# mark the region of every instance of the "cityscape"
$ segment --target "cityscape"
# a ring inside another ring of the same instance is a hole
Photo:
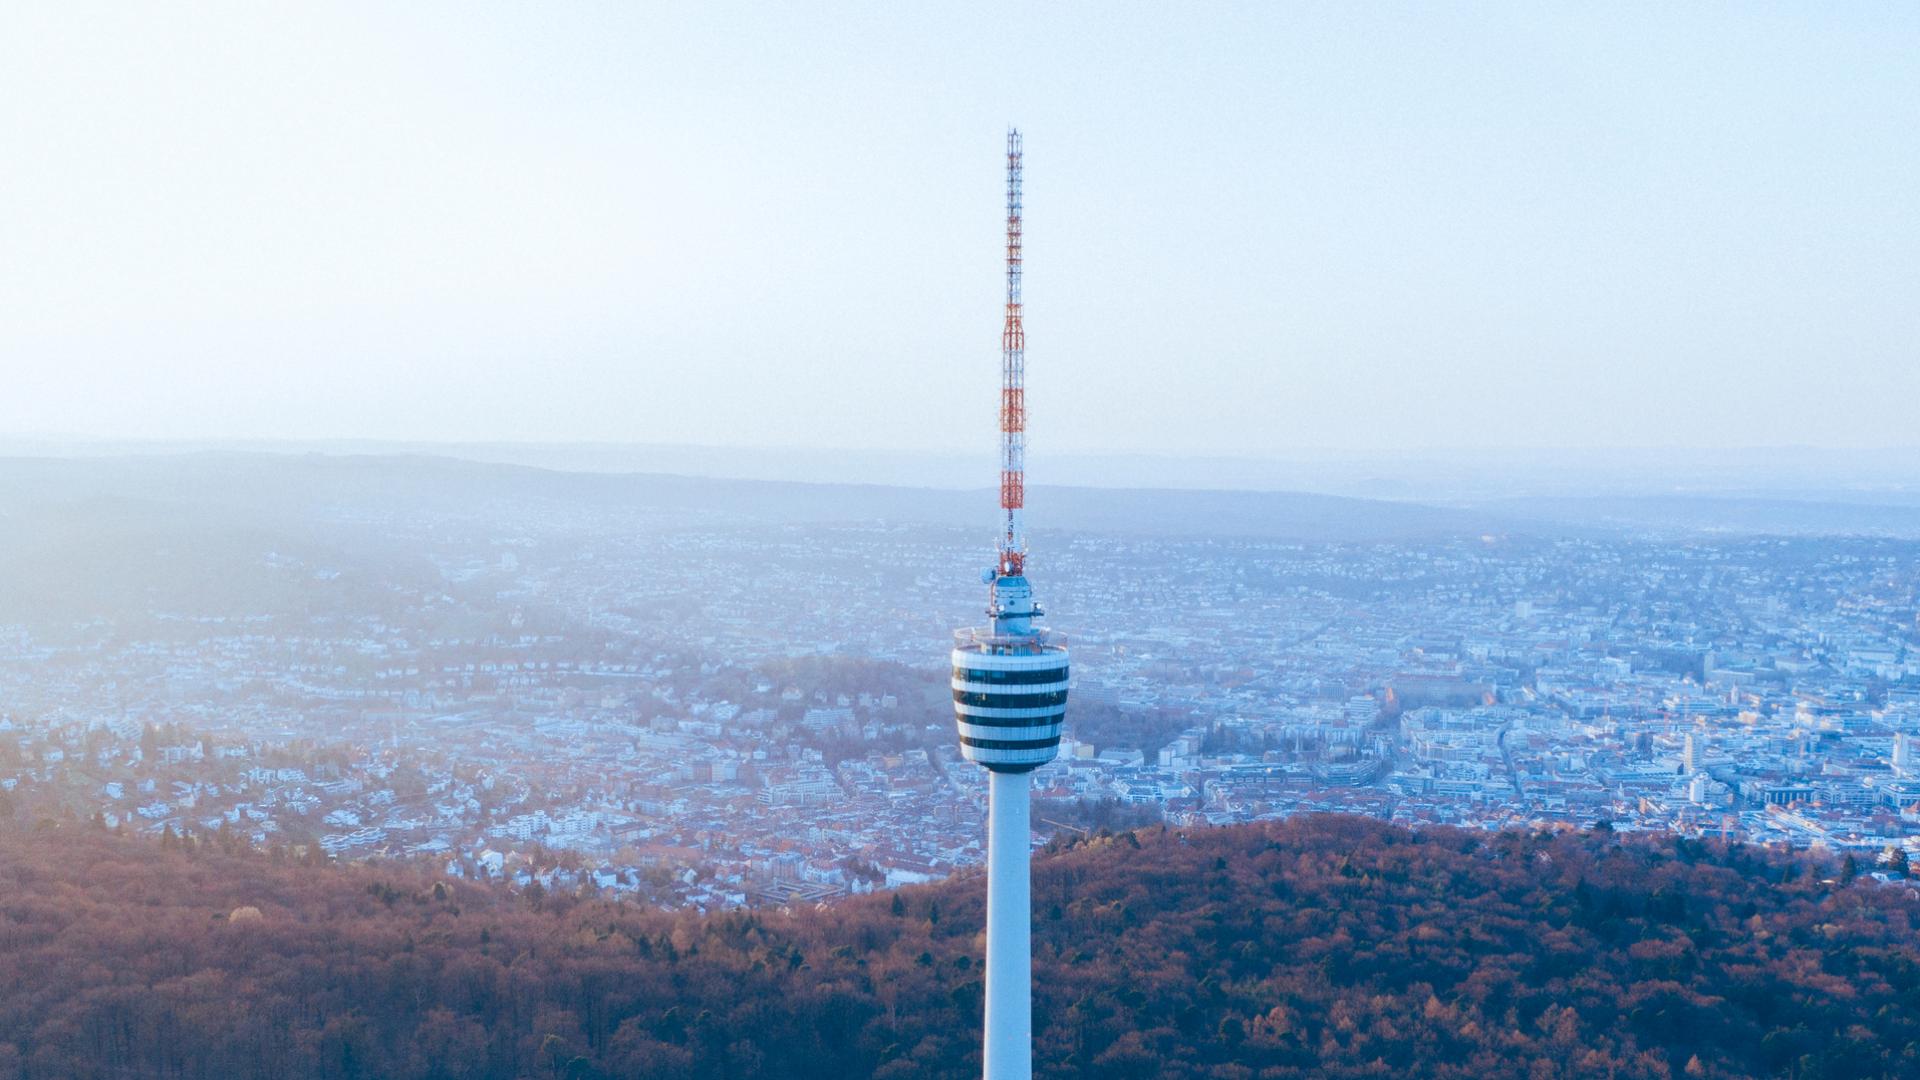
[[[954,615],[978,608],[979,531],[906,521],[786,522],[565,497],[562,473],[538,509],[484,503],[459,514],[372,498],[318,506],[332,558],[262,541],[230,598],[62,621],[35,616],[0,628],[0,790],[17,819],[76,819],[147,836],[213,838],[302,858],[427,861],[445,875],[617,893],[701,910],[802,903],[949,875],[981,863],[987,775],[958,758],[943,655]],[[1225,824],[1336,810],[1412,825],[1653,831],[1853,854],[1864,870],[1907,859],[1920,842],[1920,784],[1906,740],[1920,733],[1920,542],[1896,536],[1778,536],[1572,528],[1350,542],[1205,535],[1040,530],[1050,622],[1076,651],[1069,716],[1058,759],[1033,773],[1035,839],[1146,823]],[[397,547],[423,553],[416,563],[365,556]]]

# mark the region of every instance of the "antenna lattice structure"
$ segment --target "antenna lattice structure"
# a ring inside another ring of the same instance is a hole
[[[1026,549],[1021,519],[1024,501],[1024,460],[1026,420],[1024,332],[1022,314],[1022,191],[1023,153],[1022,138],[1017,129],[1008,131],[1006,170],[1005,311],[1002,338],[1002,384],[1000,414],[1001,454],[1001,505],[1005,520],[998,546],[998,573],[1015,576],[1023,574]]]

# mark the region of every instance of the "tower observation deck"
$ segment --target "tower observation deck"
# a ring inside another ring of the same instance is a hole
[[[952,660],[952,690],[962,757],[996,772],[1027,773],[1055,758],[1062,732],[1068,688],[1069,660],[1065,641],[1042,627],[1008,633],[997,618],[993,626],[956,631]],[[1021,591],[1030,607],[1030,588],[1023,578],[995,580],[996,594]]]
[[[1002,339],[1001,440],[1001,519],[994,566],[982,575],[988,588],[987,625],[955,631],[952,653],[952,689],[961,755],[990,770],[984,1077],[988,1080],[1031,1080],[1031,1025],[1030,772],[1056,757],[1066,709],[1069,669],[1067,643],[1036,621],[1042,617],[1027,577],[1024,529],[1025,366],[1022,300],[1023,145],[1017,129],[1007,140],[1006,305]]]

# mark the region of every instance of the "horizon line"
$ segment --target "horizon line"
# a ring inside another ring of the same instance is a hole
[[[992,444],[971,448],[859,446],[837,444],[656,442],[637,439],[579,438],[328,436],[221,435],[205,436],[153,435],[106,435],[82,432],[0,431],[0,443],[60,443],[154,447],[317,447],[334,446],[584,448],[784,454],[788,453],[898,455],[925,457],[993,457]],[[1666,453],[1727,454],[1811,453],[1816,454],[1920,454],[1920,443],[1831,445],[1804,443],[1754,443],[1730,445],[1687,443],[1631,444],[1513,443],[1397,447],[1309,446],[1255,450],[1182,451],[1163,448],[1077,448],[1052,450],[1052,456],[1153,459],[1183,461],[1284,462],[1296,456],[1378,458],[1521,453],[1584,454],[1588,455]]]

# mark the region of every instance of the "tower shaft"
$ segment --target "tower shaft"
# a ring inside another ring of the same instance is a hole
[[[984,1080],[1031,1080],[1031,1021],[1030,780],[1028,774],[996,771],[990,774],[987,926],[985,992]]]
[[[1001,504],[1005,522],[998,543],[998,573],[1007,576],[1022,575],[1026,550],[1022,519],[1024,501],[1024,454],[1026,418],[1024,395],[1024,332],[1022,318],[1022,199],[1023,147],[1020,132],[1010,129],[1007,142],[1006,241],[1006,294],[1002,344],[1002,384],[1000,409],[1001,461]]]

